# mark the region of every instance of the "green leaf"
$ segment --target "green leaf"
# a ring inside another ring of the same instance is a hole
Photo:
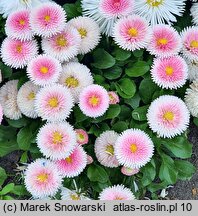
[[[117,49],[113,52],[113,56],[114,55],[116,60],[120,61],[124,61],[131,57],[131,52],[129,51],[124,50],[119,48],[115,48]]]
[[[76,124],[77,123],[81,122],[87,119],[89,118],[87,116],[83,114],[79,107],[74,107],[73,110]]]
[[[29,80],[27,76],[26,75],[21,77],[20,78],[18,81],[17,86],[18,91],[24,83],[25,84],[28,80]]]
[[[106,119],[112,119],[116,117],[120,114],[121,110],[120,106],[116,104],[114,105],[110,105],[110,106],[106,113]]]
[[[24,196],[29,194],[26,189],[24,185],[15,185],[14,187],[10,192],[10,193],[20,196]]]
[[[99,48],[93,52],[93,55],[94,63],[92,63],[93,66],[99,69],[107,69],[113,67],[115,64],[115,59],[106,51],[103,49]]]
[[[11,184],[7,184],[0,192],[0,195],[5,195],[9,193],[9,192],[13,190],[14,186],[14,183],[9,183]]]
[[[0,125],[0,141],[2,140],[6,141],[4,140],[10,139],[14,137],[15,137],[16,133],[16,129],[10,126],[6,126]]]
[[[110,80],[112,80],[116,79],[120,77],[122,73],[122,68],[121,68],[117,66],[112,66],[114,67],[104,70],[103,69],[104,75],[104,77]]]
[[[131,80],[127,78],[125,78],[121,79],[116,85],[116,88],[118,92],[118,94],[122,97],[126,98],[130,98],[134,96],[136,91],[136,86],[133,80]],[[126,95],[128,97],[123,97]]]
[[[95,77],[94,78],[95,84],[99,84],[100,85],[104,83],[105,83],[105,78],[102,76],[97,74],[93,76]]]
[[[72,19],[73,18],[81,15],[80,11],[79,13],[77,6],[76,8],[76,4],[67,3],[63,5],[64,10],[66,11],[67,17],[68,19]]]
[[[133,119],[137,120],[138,121],[146,121],[147,119],[147,117],[146,116],[149,105],[146,105],[146,106],[135,108],[137,109],[133,110],[132,115]]]
[[[1,166],[0,169],[0,187],[2,185],[7,178],[7,175],[5,171]]]
[[[112,129],[119,133],[123,132],[124,130],[128,129],[128,126],[126,122],[124,121],[120,121],[116,123],[112,126]]]
[[[29,123],[29,119],[28,119],[24,117],[21,118],[17,120],[13,120],[6,118],[6,120],[10,126],[14,127],[15,128],[20,128],[25,126]]]
[[[94,182],[98,182],[103,183],[107,182],[109,178],[107,172],[106,173],[105,169],[98,165],[93,165],[89,166],[89,167],[87,171],[87,175],[90,180],[90,181]]]
[[[125,72],[128,76],[133,77],[138,77],[143,75],[149,71],[150,69],[150,67],[147,62],[141,61],[139,61],[135,63],[132,67],[128,68],[126,68]]]
[[[0,157],[2,157],[8,154],[13,151],[18,150],[19,148],[17,144],[16,138],[13,138],[9,140],[4,140],[0,141]]]
[[[142,174],[143,172],[143,176],[141,180],[141,181],[144,187],[148,186],[155,178],[156,174],[156,169],[154,160],[152,159],[150,163],[146,164],[141,170]]]
[[[29,150],[33,136],[33,132],[30,128],[30,126],[25,126],[27,127],[23,127],[22,130],[21,128],[17,135],[17,142],[19,146],[20,149],[25,151],[28,150]]]
[[[131,117],[131,108],[129,108],[129,107],[125,105],[121,105],[121,111],[119,115],[119,119],[122,121],[123,120],[129,120]]]
[[[0,63],[0,68],[2,75],[3,79],[8,78],[12,76],[12,69],[9,67],[5,65],[1,62]]]
[[[129,105],[134,109],[137,109],[135,108],[139,107],[140,101],[141,99],[138,93],[136,93],[133,97],[129,99],[125,99],[125,103]]]
[[[193,123],[197,126],[198,126],[198,118],[194,117],[193,119]]]
[[[138,50],[133,51],[133,55],[138,58],[142,56],[144,52],[144,50],[142,49]]]
[[[159,190],[166,188],[168,185],[166,181],[162,181],[161,183],[152,183],[147,187],[149,191],[153,193]]]

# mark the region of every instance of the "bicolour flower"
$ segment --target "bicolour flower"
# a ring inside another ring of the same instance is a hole
[[[24,41],[8,38],[7,38],[2,42],[1,51],[1,57],[4,63],[7,65],[17,69],[18,68],[23,68],[27,65],[29,61],[35,57],[37,55],[38,49],[36,41],[33,40],[29,41]]]
[[[129,129],[125,131],[118,137],[118,138],[115,144],[115,153],[116,157],[120,164],[130,168],[134,168],[138,169],[142,167],[148,163],[151,159],[153,155],[154,147],[152,140],[150,138],[145,132],[138,129]]]
[[[79,97],[79,106],[81,110],[86,116],[93,117],[95,118],[96,117],[102,116],[107,110],[109,106],[109,97],[107,91],[101,86],[94,84],[84,88]]]
[[[184,56],[188,59],[192,61],[198,61],[198,27],[194,26],[190,27],[188,27],[184,29],[181,33],[182,40],[183,44],[182,52]]]
[[[36,96],[35,103],[35,108],[38,115],[40,117],[44,120],[55,122],[56,121],[62,121],[66,119],[69,115],[73,106],[74,106],[73,99],[73,98],[69,90],[65,87],[61,85],[57,84],[56,84],[52,86],[47,86],[43,88],[40,89]]]
[[[190,115],[188,110],[185,104],[182,100],[175,96],[167,95],[163,95],[153,101],[150,106],[148,110],[147,117],[149,126],[153,132],[156,132],[160,137],[169,138],[173,137],[182,133],[187,129],[189,122]]]
[[[86,131],[82,129],[75,129],[77,139],[77,143],[81,145],[87,144],[89,140],[89,139],[88,135]]]
[[[120,166],[119,165],[119,163],[115,155],[114,148],[115,148],[115,144],[119,135],[116,132],[112,131],[105,131],[96,139],[94,149],[96,156],[99,162],[103,165],[107,167],[111,167],[111,168]]]
[[[32,9],[30,16],[30,24],[33,31],[36,34],[43,37],[49,37],[56,34],[60,32],[64,29],[66,21],[66,14],[63,8],[57,4],[53,2],[54,3],[44,3],[35,8]]]
[[[109,104],[116,104],[120,102],[119,96],[115,93],[117,92],[111,91],[108,92],[109,98]]]
[[[134,200],[135,198],[134,194],[132,192],[129,188],[124,187],[124,185],[113,185],[115,186],[105,188],[99,195],[99,200]]]
[[[63,159],[56,161],[57,166],[62,176],[69,178],[73,178],[73,177],[77,176],[83,171],[87,164],[87,157],[86,153],[81,146],[77,146],[68,157],[66,157]]]
[[[67,87],[70,91],[76,103],[79,101],[79,96],[83,89],[88,86],[92,84],[93,84],[93,78],[91,73],[88,67],[84,65],[77,62],[71,62],[67,64],[64,64],[63,67],[62,72],[59,79],[59,83]]]
[[[68,188],[63,187],[61,190],[61,200],[91,200],[91,199],[85,196],[86,195],[78,191],[68,189]]]
[[[113,37],[116,44],[123,49],[133,51],[138,49],[145,48],[148,44],[150,40],[151,32],[148,22],[143,18],[137,15],[133,15],[133,16],[124,17],[118,20],[115,25],[113,31]]]
[[[39,131],[39,132],[37,136],[37,144],[40,150],[43,154],[44,156],[48,157],[53,160],[57,160],[62,159],[69,156],[72,152],[77,144],[76,138],[76,134],[73,128],[69,123],[65,122],[61,122],[57,123],[48,123],[43,126]]]
[[[188,75],[188,67],[185,61],[182,57],[178,56],[171,56],[173,57],[163,58],[156,58],[153,63],[151,72],[151,76],[154,82],[161,87],[164,88],[168,89],[168,88],[172,89],[176,89],[182,87],[185,83],[187,79]]]
[[[81,40],[80,34],[78,32],[75,28],[69,25],[66,25],[63,31],[49,38],[43,38],[42,43],[42,48],[45,54],[51,55],[52,56],[56,58],[60,61],[62,62],[64,61],[68,61],[73,58],[76,57],[79,51]]]
[[[77,29],[81,37],[81,42],[79,50],[79,54],[85,54],[89,52],[95,48],[98,44],[100,40],[100,30],[98,25],[93,19],[88,17],[84,17],[80,16],[81,17],[74,18],[71,20],[69,22],[70,25]]]
[[[26,9],[22,9],[24,10],[17,11],[13,13],[7,18],[5,26],[5,31],[8,37],[10,37],[14,39],[25,40],[31,40],[33,36],[33,33],[30,27],[29,19],[30,11]]]
[[[152,26],[157,25],[155,24],[168,23],[170,26],[172,22],[176,22],[177,21],[176,16],[181,16],[185,9],[185,0],[135,0],[135,13],[143,17],[150,22]]]
[[[30,81],[29,81],[25,83],[20,87],[20,88],[17,95],[17,104],[21,112],[26,116],[30,118],[37,118],[38,116],[36,112],[34,107],[35,97],[39,89],[39,87],[35,85]]]
[[[152,36],[149,44],[148,45],[148,51],[153,55],[155,55],[161,57],[167,57],[178,54],[182,47],[182,45],[181,38],[176,30],[168,25],[160,24],[162,25],[157,25],[153,27],[152,34]]]
[[[27,74],[30,79],[33,83],[37,85],[44,86],[53,84],[58,81],[59,77],[61,73],[62,69],[60,62],[56,59],[55,58],[48,55],[38,55],[36,58],[32,59],[28,65],[27,70]]]
[[[0,125],[1,125],[3,118],[3,109],[0,103]]]
[[[134,168],[130,168],[123,166],[121,169],[122,174],[123,174],[127,176],[131,176],[137,174],[139,171],[139,169]]]
[[[31,193],[34,198],[45,198],[49,196],[54,196],[58,191],[58,190],[62,185],[62,176],[61,176],[57,167],[54,163],[48,160],[44,159],[37,159],[37,160],[28,165],[27,169],[25,172],[25,185],[27,190]]]

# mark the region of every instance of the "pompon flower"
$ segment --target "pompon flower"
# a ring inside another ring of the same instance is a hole
[[[176,16],[181,16],[183,13],[185,9],[185,0],[135,0],[135,13],[143,17],[150,22],[152,26],[157,25],[155,24],[168,23],[170,26],[172,23],[177,21]]]
[[[109,106],[109,97],[107,91],[101,86],[94,84],[84,88],[79,97],[79,106],[82,112],[89,117],[93,117],[95,118],[103,115],[107,110]]]
[[[51,121],[49,122],[61,121],[65,120],[69,115],[73,106],[74,106],[73,99],[73,98],[69,90],[65,87],[61,85],[57,84],[56,84],[52,86],[48,86],[40,89],[36,96],[35,103],[35,108],[38,115],[40,117],[44,120]]]
[[[17,104],[21,112],[26,116],[30,118],[37,118],[38,116],[36,112],[34,107],[35,97],[39,89],[39,87],[35,85],[30,81],[27,82],[21,86],[18,92],[17,97]]]
[[[66,22],[66,14],[63,8],[59,5],[53,2],[51,3],[44,3],[33,9],[32,10],[30,16],[30,24],[33,31],[36,34],[43,37],[50,37],[60,32],[64,29]]]
[[[89,140],[89,139],[88,135],[86,131],[82,129],[75,129],[77,139],[77,143],[81,145],[87,144]]]
[[[187,79],[188,75],[188,69],[187,65],[185,61],[182,57],[178,56],[171,56],[173,57],[163,58],[158,58],[154,60],[153,65],[151,71],[151,76],[154,82],[159,86],[166,89],[170,88],[171,89],[176,89],[182,87],[185,83]]]
[[[38,135],[37,136],[37,144],[41,152],[44,156],[48,157],[53,160],[57,160],[62,159],[69,156],[74,149],[77,144],[76,138],[76,134],[73,128],[69,123],[65,122],[61,122],[59,123],[48,123],[43,126],[39,131]]]
[[[195,80],[186,91],[185,99],[185,103],[192,116],[197,117],[198,117],[198,80]]]
[[[62,70],[62,67],[59,61],[53,57],[52,57],[48,55],[38,55],[36,58],[32,59],[28,65],[27,70],[27,74],[30,79],[33,83],[37,85],[44,86],[53,84],[58,81],[60,75]]]
[[[159,57],[167,57],[178,54],[182,47],[182,43],[181,38],[174,28],[168,25],[160,24],[162,25],[157,25],[153,27],[151,40],[149,44],[148,45],[148,51],[153,55],[155,55]]]
[[[99,195],[99,200],[135,200],[135,197],[131,190],[128,188],[124,187],[124,185],[116,185],[114,186],[105,188]]]
[[[112,131],[105,131],[96,139],[94,149],[96,156],[99,162],[103,165],[111,168],[120,166],[119,165],[119,163],[115,155],[114,150],[115,144],[119,135],[116,132]]]
[[[185,104],[182,100],[175,96],[167,95],[163,95],[153,101],[150,106],[148,110],[147,117],[149,126],[153,132],[156,132],[159,137],[170,138],[179,135],[185,131],[187,129],[189,122],[190,115],[188,110]]]
[[[63,187],[61,190],[61,200],[91,200],[90,198],[85,196],[85,194],[84,194],[79,191],[71,190],[67,188]]]
[[[132,51],[142,49],[140,48],[145,48],[148,44],[150,40],[151,34],[151,30],[147,21],[143,18],[137,15],[132,15],[134,16],[130,16],[119,19],[116,23],[113,30],[113,37],[116,44],[123,49]]]
[[[134,168],[130,168],[123,166],[121,169],[121,173],[127,176],[131,176],[137,174],[139,171],[139,169]]]
[[[62,62],[64,61],[68,61],[73,58],[76,57],[79,51],[81,40],[80,34],[78,32],[75,28],[67,24],[63,31],[49,38],[43,38],[42,43],[42,48],[44,52],[45,53],[56,58],[60,61]]]
[[[0,103],[0,125],[1,125],[3,118],[3,109]]]
[[[48,160],[44,159],[37,159],[37,160],[28,165],[27,169],[25,172],[25,185],[27,190],[31,193],[34,198],[44,198],[50,196],[54,196],[58,191],[58,190],[62,185],[62,177],[59,172],[56,165],[52,162]]]
[[[198,27],[196,26],[192,26],[194,27],[188,27],[186,28],[181,32],[181,36],[183,44],[182,52],[184,56],[188,59],[192,61],[198,61]]]
[[[63,67],[62,72],[59,79],[59,83],[67,87],[70,91],[74,99],[74,100],[76,104],[79,100],[79,96],[83,89],[88,86],[92,84],[93,84],[93,78],[90,71],[88,67],[84,65],[77,62],[71,62],[67,64],[64,64]]]
[[[88,17],[84,17],[80,16],[81,17],[74,18],[71,20],[69,22],[70,25],[77,29],[81,37],[81,42],[79,50],[79,54],[85,54],[89,52],[95,48],[98,44],[100,40],[100,30],[98,25],[93,19]]]
[[[89,155],[87,155],[87,165],[94,163],[93,162],[93,158]]]
[[[198,3],[194,3],[191,8],[190,10],[192,18],[194,18],[192,20],[195,26],[196,25],[197,27],[198,23]]]
[[[57,166],[63,176],[68,178],[72,178],[79,175],[84,169],[86,167],[87,163],[87,157],[86,153],[81,146],[77,146],[69,156],[64,159],[56,161]]]
[[[191,82],[197,79],[198,79],[198,61],[192,61],[186,58],[185,57],[186,64],[187,62],[188,70],[188,78],[190,81]]]
[[[148,163],[151,159],[153,155],[154,150],[154,146],[152,141],[148,135],[145,132],[138,129],[129,129],[125,131],[118,137],[118,138],[115,144],[115,154],[120,164],[130,168],[134,168],[138,169],[142,167]]]
[[[111,36],[112,34],[112,29],[114,25],[118,18],[123,17],[129,15],[133,13],[134,4],[134,0],[97,0],[93,1],[87,0],[82,0],[82,4],[83,14],[92,18],[97,22],[100,28],[101,32],[107,35],[107,36]]]
[[[17,69],[18,68],[24,68],[30,60],[34,58],[37,55],[38,51],[38,47],[36,41],[32,40],[33,41],[24,41],[8,38],[7,38],[2,42],[1,51],[1,57],[4,63],[7,65]]]
[[[109,98],[109,104],[115,104],[119,103],[120,99],[119,101],[119,96],[115,93],[117,92],[111,91],[108,92]]]
[[[10,37],[14,39],[25,40],[31,40],[33,36],[33,33],[30,27],[29,19],[30,11],[26,9],[25,9],[18,11],[14,12],[7,18],[5,26],[5,31],[8,37]]]
[[[7,82],[1,87],[0,92],[0,103],[2,106],[3,110],[3,114],[8,118],[13,120],[17,120],[21,118],[22,116],[21,112],[18,107],[17,103],[17,99],[18,89],[17,91],[18,80],[12,80]]]

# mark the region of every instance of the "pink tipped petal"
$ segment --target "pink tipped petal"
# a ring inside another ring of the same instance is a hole
[[[89,139],[88,135],[86,131],[82,129],[77,129],[75,130],[78,144],[83,145],[88,143]]]
[[[109,99],[109,104],[116,104],[120,102],[119,97],[114,91],[110,91],[109,93],[108,91]]]

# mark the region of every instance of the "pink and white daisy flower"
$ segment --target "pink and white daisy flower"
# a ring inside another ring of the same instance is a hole
[[[119,19],[116,23],[113,30],[113,37],[114,39],[116,44],[123,49],[133,51],[138,49],[145,48],[148,44],[150,40],[151,34],[151,30],[147,21],[143,18],[137,15],[132,15],[134,16],[130,16]]]
[[[168,57],[173,55],[177,55],[180,51],[182,47],[182,43],[181,38],[177,32],[174,28],[164,24],[160,24],[153,27],[152,35],[150,43],[148,45],[148,51],[153,55],[155,55],[159,57]]]
[[[3,118],[3,109],[0,103],[0,125],[1,125]]]
[[[73,106],[74,106],[73,99],[71,94],[69,90],[65,87],[61,85],[57,84],[56,84],[52,86],[48,86],[40,89],[36,96],[35,103],[35,107],[36,111],[40,117],[44,120],[50,121],[52,122],[65,120],[69,115]]]
[[[38,47],[36,41],[32,40],[33,41],[24,41],[8,38],[7,38],[2,42],[1,51],[1,57],[4,63],[7,65],[17,69],[18,68],[24,68],[28,63],[28,62],[36,56],[38,52]]]
[[[196,26],[192,26],[194,27],[188,27],[181,32],[181,34],[183,45],[182,52],[185,57],[192,61],[198,61],[198,27]]]
[[[38,55],[36,58],[32,59],[28,65],[27,70],[27,74],[30,79],[33,83],[37,85],[44,86],[53,84],[58,81],[59,77],[61,73],[62,69],[61,65],[59,61],[53,57],[46,55]]]
[[[77,143],[81,145],[87,144],[89,140],[89,139],[88,135],[86,131],[82,129],[75,129],[77,139]]]
[[[171,89],[176,89],[182,87],[185,83],[187,79],[188,75],[188,67],[185,61],[182,57],[178,56],[171,56],[173,57],[163,58],[156,58],[153,63],[151,71],[151,76],[154,82],[161,87],[166,89],[170,88]]]
[[[77,144],[76,138],[76,134],[73,128],[69,123],[65,122],[61,122],[59,123],[48,123],[43,126],[39,131],[38,135],[37,136],[37,144],[41,152],[44,156],[48,157],[53,160],[57,160],[62,159],[69,156],[74,149]]]
[[[99,200],[135,200],[135,197],[131,190],[128,188],[124,187],[124,185],[116,185],[114,186],[105,188],[99,195]]]
[[[115,144],[119,135],[116,132],[112,131],[105,131],[96,139],[94,149],[96,156],[99,162],[103,165],[111,168],[120,166],[119,165],[119,163],[115,155],[114,148],[115,148]]]
[[[69,156],[64,159],[56,161],[57,166],[62,176],[63,175],[64,177],[71,178],[78,176],[82,171],[83,171],[87,164],[87,157],[86,153],[81,146],[77,146]]]
[[[153,101],[150,106],[148,110],[147,117],[149,126],[153,132],[156,132],[160,137],[169,138],[179,135],[185,131],[187,129],[189,122],[190,115],[188,110],[185,104],[182,100],[175,96],[167,95],[163,95]]]
[[[68,61],[73,58],[77,56],[80,48],[81,38],[77,30],[73,27],[67,24],[63,31],[49,38],[43,38],[42,43],[42,48],[44,52],[45,53],[50,55],[56,58],[60,61],[62,62],[64,61]]]
[[[59,5],[53,2],[54,3],[44,3],[32,9],[30,16],[30,24],[33,31],[36,34],[43,37],[50,37],[60,32],[64,29],[66,21],[66,14],[63,8]]]
[[[132,176],[138,173],[140,170],[135,168],[130,168],[123,166],[121,169],[121,173],[127,176]]]
[[[108,92],[109,98],[109,104],[116,104],[120,102],[119,97],[116,93],[117,92],[111,91]]]
[[[62,177],[59,172],[56,165],[52,162],[48,160],[44,159],[38,159],[29,165],[28,165],[27,169],[25,172],[25,185],[27,190],[31,193],[34,198],[45,198],[49,196],[53,196],[57,193],[59,188],[62,186]]]
[[[87,165],[92,164],[94,160],[93,159],[90,155],[87,155]]]
[[[30,13],[30,11],[26,9],[18,11],[17,11],[13,13],[7,18],[5,26],[5,31],[8,37],[10,37],[14,39],[25,40],[31,40],[33,36],[33,33],[30,27],[29,19]]]
[[[95,118],[103,115],[107,110],[109,106],[109,97],[107,91],[101,86],[94,84],[84,88],[79,97],[79,106],[81,110],[86,116],[93,117]]]
[[[130,168],[134,168],[138,169],[142,167],[148,163],[151,159],[153,155],[154,149],[154,145],[152,141],[148,135],[145,132],[138,129],[129,129],[125,131],[118,137],[118,138],[115,144],[115,154],[120,164]]]

